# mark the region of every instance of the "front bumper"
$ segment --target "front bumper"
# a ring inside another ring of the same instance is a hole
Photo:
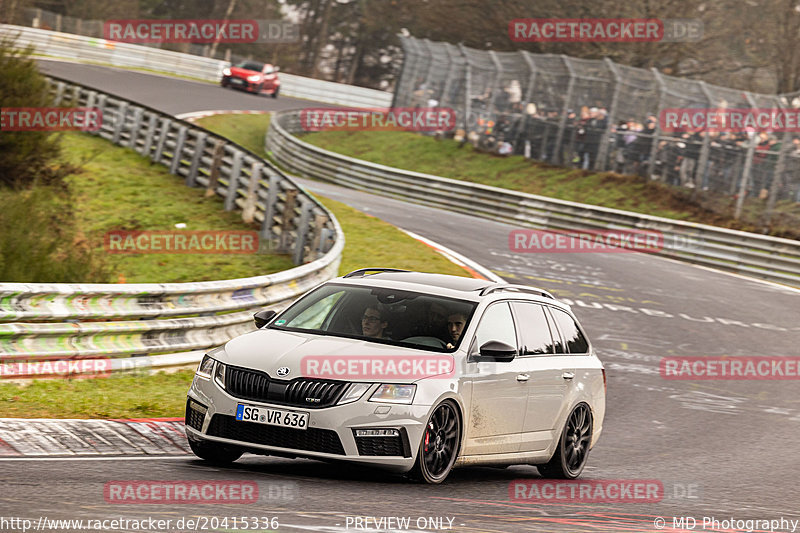
[[[378,386],[374,385],[356,402],[324,408],[311,409],[239,399],[230,395],[211,380],[196,376],[188,393],[186,433],[190,440],[207,440],[241,447],[252,453],[292,456],[359,463],[383,468],[396,472],[405,472],[411,469],[432,407],[424,405],[401,405],[366,401]],[[235,420],[236,407],[239,403],[285,410],[307,412],[309,416],[307,429],[287,428]],[[354,429],[398,429],[400,437],[355,437]]]

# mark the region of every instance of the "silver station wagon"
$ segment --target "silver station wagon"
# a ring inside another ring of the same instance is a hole
[[[209,352],[202,360],[187,397],[186,432],[192,451],[201,458],[218,463],[233,462],[245,453],[349,462],[384,468],[429,483],[442,483],[454,466],[534,464],[543,476],[570,479],[579,476],[601,432],[605,410],[606,380],[604,368],[570,308],[542,289],[468,278],[381,268],[359,270],[319,285],[278,314],[269,309],[255,314],[258,330],[240,336]]]

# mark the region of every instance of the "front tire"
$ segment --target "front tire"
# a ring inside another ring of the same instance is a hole
[[[277,87],[271,95],[273,99],[276,99],[278,96],[280,89],[280,87]]]
[[[444,401],[435,408],[426,425],[420,444],[415,464],[410,473],[410,477],[414,480],[431,484],[437,484],[443,482],[449,474],[456,460],[460,446],[461,434],[461,422],[457,408],[451,401]]]
[[[244,451],[239,449],[208,441],[201,441],[189,440],[189,444],[192,451],[196,456],[200,458],[215,464],[228,464],[233,462],[240,458]]]
[[[593,428],[593,423],[591,411],[588,405],[584,403],[580,403],[573,409],[568,418],[558,443],[556,451],[550,461],[546,464],[536,466],[543,477],[562,479],[575,479],[580,475],[587,461]]]

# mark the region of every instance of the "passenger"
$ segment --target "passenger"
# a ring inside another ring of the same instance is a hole
[[[462,313],[451,313],[447,319],[447,326],[450,337],[450,341],[446,346],[447,349],[453,349],[458,343],[462,335],[466,322],[466,316]]]
[[[369,337],[382,339],[386,338],[384,332],[388,325],[384,312],[376,305],[367,306],[362,316],[362,332],[364,336]]]

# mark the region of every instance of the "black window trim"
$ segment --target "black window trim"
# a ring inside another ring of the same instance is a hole
[[[516,317],[511,302],[516,300],[508,299],[493,301],[487,305],[480,317],[475,323],[475,330],[470,341],[469,348],[467,352],[468,356],[474,355],[478,353],[475,344],[477,337],[477,332],[485,315],[491,307],[497,304],[502,303],[506,304],[512,316],[512,326],[515,331],[516,345],[517,343],[515,357],[520,357],[521,349],[519,328],[517,328],[516,321]],[[475,311],[473,311],[473,318],[474,320]]]

